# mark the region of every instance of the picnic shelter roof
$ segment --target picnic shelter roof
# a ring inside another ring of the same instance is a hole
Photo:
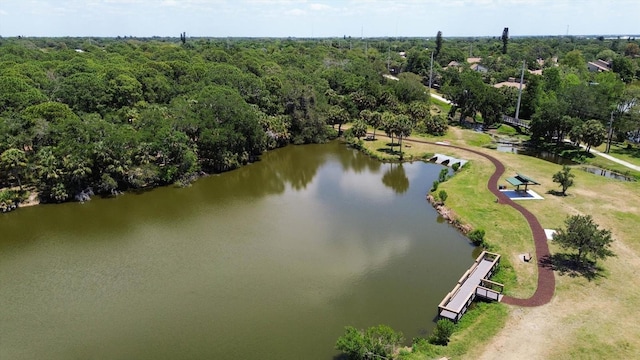
[[[521,174],[518,174],[514,177],[510,177],[506,179],[506,181],[515,186],[525,185],[540,185],[539,183],[534,180],[533,179]]]

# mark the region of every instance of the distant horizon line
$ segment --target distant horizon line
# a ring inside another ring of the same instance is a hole
[[[419,36],[415,35],[397,36],[373,36],[365,37],[348,35],[338,36],[217,36],[199,35],[189,36],[187,32],[187,38],[198,39],[346,39],[354,39],[358,40],[369,39],[431,39],[437,36]],[[180,36],[161,35],[137,36],[133,35],[112,35],[108,36],[94,35],[63,35],[45,36],[37,35],[33,36],[21,35],[17,35],[5,36],[0,33],[0,39],[23,38],[73,38],[77,39],[86,38],[101,38],[105,39],[134,38],[148,39],[161,38],[180,39]],[[562,34],[556,35],[513,35],[508,38],[524,38],[547,37],[571,37],[592,38],[603,37],[607,39],[633,38],[640,37],[640,34],[576,34],[572,35]],[[500,38],[500,35],[468,35],[446,36],[442,35],[443,38]]]

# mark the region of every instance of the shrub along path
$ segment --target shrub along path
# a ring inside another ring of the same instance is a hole
[[[529,299],[521,299],[508,296],[503,297],[502,302],[513,305],[531,307],[547,304],[552,299],[555,289],[555,279],[553,271],[550,267],[544,265],[541,260],[550,257],[550,252],[546,235],[543,228],[535,216],[528,210],[515,202],[498,190],[498,183],[505,170],[504,165],[497,159],[492,156],[476,150],[455,145],[449,145],[410,138],[409,141],[458,149],[479,155],[489,160],[495,167],[495,171],[489,179],[487,185],[488,190],[496,196],[498,202],[512,207],[518,211],[524,216],[532,231],[536,254],[538,273],[538,279],[536,291]]]

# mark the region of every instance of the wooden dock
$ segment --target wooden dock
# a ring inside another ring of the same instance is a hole
[[[462,317],[477,296],[488,300],[501,301],[504,285],[488,280],[495,272],[499,264],[500,255],[483,251],[478,257],[470,268],[460,279],[452,291],[448,293],[438,306],[438,313],[439,317],[449,319],[456,322]]]

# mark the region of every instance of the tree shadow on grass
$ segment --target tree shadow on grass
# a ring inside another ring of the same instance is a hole
[[[388,148],[384,147],[386,148],[380,148],[376,149],[377,151],[391,155],[399,155],[400,153],[401,152]]]
[[[584,149],[580,147],[570,143],[563,142],[561,143],[548,143],[539,147],[543,150],[549,151],[562,157],[563,158],[570,159],[574,161],[579,163],[584,162],[588,158],[593,158],[596,156],[592,153],[588,152]]]
[[[540,263],[543,267],[551,269],[558,272],[561,275],[567,275],[571,277],[583,277],[590,281],[594,280],[598,278],[604,277],[604,269],[597,265],[596,261],[586,260],[580,262],[576,260],[575,255],[571,254],[564,254],[563,253],[546,256],[540,259]]]
[[[550,190],[546,192],[547,194],[559,197],[566,197],[567,195],[562,193],[561,191],[554,190]]]
[[[618,154],[627,155],[636,158],[640,158],[640,147],[630,146],[625,147],[627,148],[615,148],[610,151],[614,154]]]

